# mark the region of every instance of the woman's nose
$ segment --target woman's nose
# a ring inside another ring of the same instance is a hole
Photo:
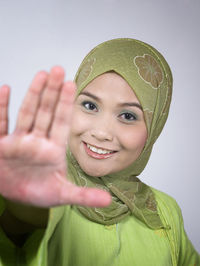
[[[106,118],[108,119],[99,119],[92,125],[91,136],[95,138],[100,141],[112,141],[113,139],[113,130],[111,120],[111,119]]]

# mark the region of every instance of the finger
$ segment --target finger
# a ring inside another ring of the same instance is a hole
[[[40,178],[30,181],[29,179],[25,178],[16,179],[11,182],[6,181],[0,188],[1,193],[4,197],[14,201],[35,206],[48,208],[49,207],[72,204],[77,205],[87,206],[94,207],[104,207],[108,206],[111,202],[111,197],[109,193],[105,191],[95,188],[78,187],[59,175],[57,175],[56,179],[53,177],[41,179]]]
[[[74,186],[73,185],[73,189],[71,189],[63,187],[62,191],[62,195],[60,200],[60,204],[72,204],[85,206],[96,207],[104,207],[108,206],[111,202],[111,197],[109,193],[105,191],[99,189],[91,188],[86,188]]]
[[[40,207],[50,207],[64,205],[69,205],[69,204],[85,206],[96,207],[104,207],[108,206],[111,202],[111,196],[108,192],[95,188],[80,187],[73,184],[66,179],[59,175],[57,175],[56,178],[57,182],[53,182],[49,179],[44,181],[43,186],[38,187],[35,196],[37,195],[37,200],[33,204],[37,206],[39,202]],[[43,201],[41,198],[41,194],[44,195],[44,191],[42,194],[42,190],[46,185],[46,191],[45,196]],[[31,194],[29,190],[28,195]]]
[[[50,138],[51,138],[56,142],[61,145],[65,145],[66,143],[67,138],[69,130],[71,120],[72,110],[74,99],[75,92],[76,88],[75,83],[71,82],[66,82],[63,86],[59,99],[56,109],[55,114],[50,133]]]
[[[40,98],[43,90],[47,81],[48,74],[44,71],[41,71],[35,76],[25,97],[21,107],[19,111],[16,127],[16,132],[26,132],[30,131],[33,125],[38,108],[40,102]]]
[[[10,88],[6,85],[5,85],[0,88],[0,137],[5,135],[8,134],[8,109],[10,93]]]
[[[35,122],[33,131],[35,135],[43,136],[48,135],[48,131],[52,122],[52,120],[54,116],[55,107],[58,100],[62,85],[63,85],[64,76],[65,74],[63,68],[56,66],[58,67],[54,67],[51,69],[47,85],[43,93]]]

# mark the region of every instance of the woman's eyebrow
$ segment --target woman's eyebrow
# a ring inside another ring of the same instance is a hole
[[[125,103],[120,103],[119,106],[121,107],[125,107],[130,106],[137,107],[142,111],[143,111],[142,107],[139,103],[135,102],[123,102]],[[78,95],[85,95],[92,98],[97,101],[100,102],[101,102],[101,99],[95,95],[89,92],[85,91],[86,92],[82,92]]]
[[[129,106],[138,107],[142,112],[143,110],[142,106],[138,103],[134,102],[128,102],[126,103],[127,102],[119,104],[120,107],[124,107]]]
[[[100,102],[101,101],[100,98],[86,91],[84,92],[82,92],[78,95],[85,95],[94,99],[95,100]]]

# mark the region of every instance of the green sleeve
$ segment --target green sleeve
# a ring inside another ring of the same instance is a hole
[[[185,231],[184,226],[183,218],[181,209],[180,209],[179,205],[175,202],[178,215],[179,219],[179,223],[180,224],[176,225],[179,230],[179,248],[178,265],[181,266],[199,266],[200,264],[200,256],[193,246]]]
[[[40,229],[35,230],[33,233],[31,233],[23,247],[19,247],[14,244],[7,236],[1,227],[0,228],[0,266],[26,265],[33,266],[42,266],[47,264],[43,263],[43,262],[45,258],[45,250],[44,246],[45,242],[43,241],[44,235],[44,230]],[[4,211],[5,207],[4,200],[0,195],[0,217]]]
[[[183,222],[181,225],[181,236],[180,243],[179,258],[178,265],[183,266],[196,266],[200,265],[200,256],[194,248],[191,242],[187,236],[187,235],[184,229]]]
[[[15,263],[16,251],[14,244],[11,242],[4,232],[0,226],[0,266],[4,266],[11,265]],[[0,195],[0,217],[3,213],[5,208],[4,200]]]
[[[37,229],[32,232],[28,237],[26,241],[22,247],[16,246],[7,236],[0,226],[0,266],[26,265],[29,266],[47,266],[48,248],[48,243],[54,231],[64,212],[64,207],[58,207],[56,208],[51,208],[49,212],[49,216],[48,225],[46,229]],[[5,209],[4,199],[0,196],[0,217]]]
[[[173,265],[184,266],[200,266],[200,256],[193,246],[186,233],[184,229],[184,225],[183,220],[182,213],[180,208],[176,201],[170,196],[166,194],[155,189],[153,189],[154,193],[155,193],[158,204],[160,211],[161,217],[163,217],[166,224],[170,225],[171,229],[167,231],[167,233],[171,250]]]

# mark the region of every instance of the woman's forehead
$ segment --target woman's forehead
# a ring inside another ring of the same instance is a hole
[[[108,72],[103,74],[102,74],[97,77],[90,82],[82,91],[83,92],[89,92],[96,95],[98,98],[102,99],[107,96],[108,97],[110,97],[111,102],[113,98],[118,99],[119,103],[125,101],[133,101],[139,103],[139,101],[134,91],[130,86],[125,79],[118,74],[114,72]]]

